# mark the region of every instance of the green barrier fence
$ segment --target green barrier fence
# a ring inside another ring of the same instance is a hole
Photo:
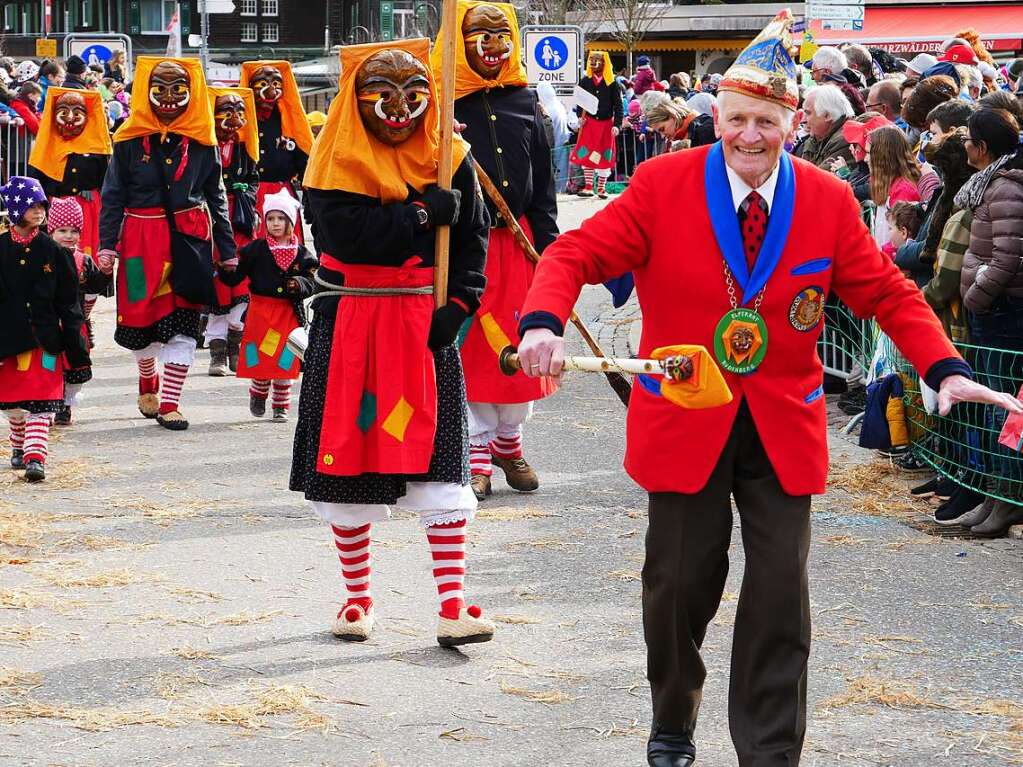
[[[904,382],[906,412],[911,448],[916,456],[946,477],[986,495],[1015,503],[1023,503],[1023,454],[998,442],[1007,413],[998,408],[971,403],[957,404],[948,416],[927,413],[918,374],[884,334],[879,332],[875,322],[856,319],[848,309],[836,301],[829,301],[825,314],[825,326],[817,348],[827,373],[858,383],[872,366],[876,377],[897,371]],[[1023,353],[965,344],[955,345],[975,372],[976,380],[997,391],[1017,394],[1023,384]]]

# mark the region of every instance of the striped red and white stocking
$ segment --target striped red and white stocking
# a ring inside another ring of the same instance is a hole
[[[606,175],[598,175],[597,178],[597,191],[599,195],[605,193],[608,176]]]
[[[521,431],[517,430],[515,433],[508,435],[497,434],[495,440],[490,443],[490,448],[491,452],[494,456],[510,460],[518,459],[523,457]]]
[[[139,376],[139,394],[157,393],[159,390],[159,377],[156,371],[156,358],[151,358],[137,359],[137,364]]]
[[[492,471],[491,450],[489,445],[478,445],[470,443],[469,450],[469,461],[471,474],[477,475],[492,476]]]
[[[271,385],[270,380],[264,379],[252,379],[250,383],[249,393],[251,397],[262,400],[266,400],[270,391]]]
[[[274,409],[278,408],[289,409],[291,396],[290,396],[292,380],[273,380],[272,385],[272,397],[271,404]]]
[[[8,414],[10,431],[9,441],[12,449],[23,449],[24,445],[26,424],[24,415],[13,416]]]
[[[24,459],[26,463],[34,460],[45,464],[48,453],[48,438],[52,414],[47,413],[29,414],[25,421],[24,450]]]
[[[189,366],[169,362],[164,364],[164,379],[159,409],[160,414],[164,415],[178,410],[182,389],[189,370]]]
[[[583,168],[584,182],[584,189],[588,191],[592,191],[594,184],[594,178],[595,172],[593,169],[589,169]]]
[[[83,309],[84,317],[86,320],[90,319],[92,312],[97,301],[97,297],[85,297],[83,303]]]
[[[465,538],[466,520],[428,527],[427,534],[433,561],[433,574],[440,601],[440,616],[458,620],[461,609],[465,607],[464,596],[465,558]]]
[[[338,553],[348,597],[342,612],[353,604],[357,604],[367,613],[373,605],[370,586],[371,572],[370,537],[371,525],[367,523],[357,527],[343,527],[331,525],[335,543]],[[354,610],[352,614],[344,617],[350,621],[358,620],[359,616]]]

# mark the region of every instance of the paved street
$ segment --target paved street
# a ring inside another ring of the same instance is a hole
[[[130,356],[112,344],[113,301],[98,307],[96,375],[73,427],[56,434],[47,483],[31,487],[12,474],[0,473],[0,766],[246,766],[421,767],[640,766],[649,722],[649,690],[645,682],[639,583],[645,528],[644,496],[621,471],[625,411],[601,378],[575,375],[555,397],[541,403],[526,435],[527,456],[541,474],[540,492],[516,495],[500,479],[470,530],[468,593],[500,621],[496,641],[451,652],[434,644],[436,601],[425,538],[416,520],[405,514],[373,529],[378,630],[366,645],[340,644],[328,631],[344,592],[331,536],[286,486],[293,426],[250,418],[246,382],[205,377],[206,351],[186,385],[182,406],[193,428],[173,434],[140,417],[135,408],[136,377]],[[935,537],[908,525],[921,510],[901,495],[909,480],[892,474],[832,428],[834,489],[815,503],[811,580],[814,629],[805,766],[880,765],[899,767],[1023,765],[1023,545],[1018,541],[974,542]],[[698,738],[700,766],[735,767],[726,721],[728,655],[743,554],[736,527],[727,593],[704,646],[709,672]],[[637,310],[611,311],[605,290],[586,291],[579,311],[619,353],[628,353]],[[575,226],[599,204],[570,198],[563,206],[562,227]]]

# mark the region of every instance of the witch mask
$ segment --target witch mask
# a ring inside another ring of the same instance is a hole
[[[419,60],[404,50],[390,49],[378,52],[366,60],[357,74],[355,83],[360,116],[368,132],[384,144],[397,146],[410,138],[424,118],[430,103],[430,89],[427,69]]]
[[[242,98],[235,93],[217,96],[214,107],[215,132],[219,143],[224,144],[235,139],[239,133],[247,124],[244,102]]]
[[[511,26],[505,14],[497,7],[490,5],[480,5],[472,8],[465,14],[462,24],[462,29],[466,58],[470,67],[484,79],[495,79],[512,54],[513,48]]]
[[[187,70],[176,62],[165,61],[160,63],[152,70],[149,86],[149,100],[154,113],[162,124],[168,125],[183,114],[187,109],[191,99],[191,78]]]
[[[281,71],[275,66],[266,65],[260,67],[253,72],[249,85],[254,92],[257,107],[262,114],[269,113],[283,95],[283,77]]]
[[[604,63],[604,58],[601,54],[595,53],[590,55],[589,60],[589,67],[591,72],[594,77],[599,77],[603,75]]]
[[[69,140],[81,135],[85,128],[88,118],[88,113],[85,99],[80,93],[63,93],[56,99],[54,117],[57,131],[62,138]]]

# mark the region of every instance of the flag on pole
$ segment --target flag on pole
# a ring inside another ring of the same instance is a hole
[[[174,13],[167,27],[168,36],[169,35],[166,54],[171,57],[181,57],[182,53],[181,27],[180,20],[180,4],[175,2]]]
[[[45,36],[49,36],[52,28],[52,0],[45,0],[44,7],[44,32]]]

